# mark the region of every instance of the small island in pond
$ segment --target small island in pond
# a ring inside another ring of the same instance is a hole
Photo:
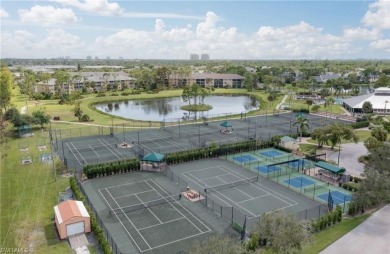
[[[212,92],[209,88],[202,88],[197,84],[193,84],[193,85],[185,87],[183,90],[182,98],[184,102],[188,102],[188,105],[182,106],[181,109],[183,110],[195,112],[198,111],[207,111],[212,109],[214,107],[210,106],[212,105],[204,104],[204,98]]]

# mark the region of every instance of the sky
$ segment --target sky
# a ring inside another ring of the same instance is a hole
[[[291,0],[214,1],[194,1],[182,0],[170,1],[95,0],[50,0],[46,1],[34,0],[0,0],[1,44],[0,58],[48,58],[69,57],[73,59],[85,59],[87,55],[92,57],[117,59],[121,57],[125,59],[189,59],[190,54],[209,54],[210,59],[359,59],[390,59],[390,0],[377,0],[373,1],[361,0],[328,1],[308,0],[295,1]]]

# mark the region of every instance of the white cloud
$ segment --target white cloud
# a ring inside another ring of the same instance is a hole
[[[224,27],[217,25],[221,18],[213,12],[208,12],[203,20],[193,27],[189,26],[169,28],[163,20],[159,19],[155,20],[155,27],[153,31],[143,31],[128,29],[106,36],[102,36],[96,39],[93,47],[93,52],[99,52],[103,55],[115,55],[133,58],[187,58],[192,53],[209,53],[213,59],[221,59],[288,58],[334,58],[347,57],[361,50],[351,44],[349,39],[340,36],[324,33],[322,28],[317,28],[305,22],[283,27],[261,26],[255,34],[241,34],[236,27]]]
[[[257,33],[246,44],[252,57],[261,58],[335,58],[348,55],[353,51],[350,44],[342,38],[329,34],[323,33],[321,28],[316,28],[305,22],[300,22],[299,24],[278,28],[266,26],[267,27],[260,27]]]
[[[381,39],[383,40],[378,40],[371,43],[370,42],[370,47],[376,49],[384,50],[388,52],[390,52],[390,39]]]
[[[71,9],[67,8],[55,8],[52,6],[45,6],[35,5],[30,10],[24,9],[17,10],[22,22],[30,23],[38,23],[44,26],[49,26],[55,24],[67,24],[77,22],[78,20],[76,16]]]
[[[118,3],[110,3],[109,4],[107,0],[52,0],[52,1],[60,3],[65,6],[70,6],[75,7],[81,10],[92,13],[107,16],[112,16],[121,15],[124,11],[120,6]]]
[[[39,42],[36,46],[37,48],[46,49],[61,50],[65,51],[71,49],[76,49],[81,47],[85,45],[84,44],[79,37],[69,33],[61,29],[49,29],[48,32],[47,37],[40,41]]]
[[[356,27],[358,28],[347,28],[343,30],[343,37],[348,40],[373,40],[378,38],[382,36],[382,35],[379,30],[375,29],[371,30],[366,28]]]
[[[0,18],[8,18],[9,16],[8,12],[3,8],[0,8]]]
[[[65,55],[72,55],[69,50],[74,50],[79,49],[85,45],[80,38],[61,29],[49,29],[43,38],[39,38],[27,31],[21,30],[17,30],[12,32],[2,31],[1,34],[1,51],[4,57],[29,58],[57,57]]]
[[[388,0],[378,0],[378,1],[369,5],[369,9],[364,16],[362,20],[362,21],[364,25],[383,30],[390,29],[390,1]]]

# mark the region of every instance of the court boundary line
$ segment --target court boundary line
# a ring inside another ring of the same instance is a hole
[[[136,192],[134,195],[141,203],[142,204],[146,207],[144,208],[148,208],[146,209],[157,219],[160,224],[157,225],[160,225],[164,223],[153,213],[155,212],[152,212],[150,208],[146,206],[146,205],[138,196]]]
[[[261,187],[258,186],[252,183],[249,184],[263,191],[265,191],[269,193],[277,198],[290,205],[292,205],[291,203],[287,202],[288,201],[281,199],[283,198],[278,197],[278,195],[291,201],[296,204],[293,205],[295,205],[299,204],[299,203],[271,189],[261,184],[260,183]],[[242,178],[240,179],[244,179],[240,175],[236,173],[232,170],[228,168],[224,168],[226,167],[223,165],[218,165],[218,167],[220,167],[225,170],[233,172],[231,173],[239,176],[238,177]],[[268,190],[264,190],[260,187],[266,188]]]
[[[210,232],[211,230],[210,228],[195,216],[194,216],[192,212],[191,212],[185,207],[177,201],[174,202],[177,203],[179,205],[186,211],[194,218],[199,222],[205,227],[209,230],[205,232],[204,233]],[[169,193],[168,193],[159,185],[153,180],[151,179],[147,179],[157,185],[161,190],[163,190],[164,193],[169,195]]]
[[[195,234],[182,238],[162,244],[157,246],[151,247],[148,241],[144,237],[140,231],[141,229],[137,228],[133,223],[126,213],[124,213],[125,216],[149,248],[150,249],[146,249],[142,250],[124,225],[122,221],[118,216],[118,214],[115,215],[121,224],[124,229],[135,244],[141,253],[155,249],[177,242],[185,240],[189,238],[195,237],[212,231],[210,228],[197,218],[186,208],[176,200],[174,202],[178,204],[187,212],[194,218],[204,226],[208,230],[204,231],[200,229],[187,217],[170,202],[164,203],[162,204],[168,204],[176,210],[182,217],[176,218],[173,220],[168,221],[142,228],[143,229],[155,227],[164,224],[178,220],[185,219],[193,225],[197,229],[199,233]],[[160,197],[165,199],[167,198],[161,195],[162,192],[159,192],[147,182],[150,181],[154,183],[160,189],[165,193],[169,195],[161,186],[151,179],[147,179],[135,182],[118,185],[111,186],[100,188],[98,190],[105,201],[112,211],[113,209],[104,196],[101,191],[103,189],[109,194],[111,198],[116,204],[120,209],[120,207],[111,193],[108,189],[110,188],[145,182],[151,189],[148,191],[153,191],[157,193]],[[138,196],[136,197],[143,203]],[[154,215],[156,218],[158,216]],[[139,194],[137,193],[132,195]]]
[[[217,193],[218,193],[225,198],[230,201],[234,204],[235,204],[240,208],[245,211],[249,214],[254,217],[258,217],[256,215],[245,208],[238,204],[228,197],[219,191],[214,191],[209,194],[210,195],[217,197],[218,197]],[[201,182],[204,183],[202,180],[199,179],[197,180]],[[220,197],[218,198],[221,200],[223,200]],[[232,206],[230,203],[229,206]],[[191,175],[193,174],[188,173]],[[227,202],[224,203],[228,204]]]
[[[140,248],[137,243],[128,231],[126,227],[124,225],[122,221],[116,213],[115,215],[117,219],[120,223],[122,226],[122,227],[128,235],[138,249],[138,250],[142,252]],[[103,188],[99,189],[98,190],[100,194],[103,198],[110,209],[113,210],[113,209],[110,204],[109,204],[107,200],[102,193],[101,190],[102,189],[106,189],[107,193],[108,192],[106,188]],[[133,226],[134,227],[135,227],[131,221],[130,222]],[[141,237],[143,237],[142,234]],[[146,244],[148,244],[147,242]]]
[[[104,146],[114,155],[119,159],[123,158],[123,155],[122,157],[118,156],[117,152],[118,154],[118,152],[114,150],[113,152],[110,147],[109,147],[104,143],[103,143],[101,139],[98,139],[99,142]],[[109,143],[107,142],[103,139],[104,142]]]
[[[137,228],[127,215],[128,214],[124,213],[125,216],[134,228],[145,242],[146,244],[149,248],[148,250],[152,249],[151,248],[151,247],[144,237],[143,236],[139,231]],[[106,189],[107,192],[111,197],[118,207],[119,209],[120,207],[119,205],[108,190]],[[122,209],[121,209],[122,211],[124,210]],[[144,251],[146,251],[145,249]]]
[[[114,198],[116,199],[122,198],[125,197],[132,196],[135,194],[127,194],[129,195],[124,195],[117,197]],[[139,194],[153,191],[155,190],[146,190],[148,191],[144,191],[136,193],[137,194]]]
[[[66,142],[66,144],[71,152],[72,152],[73,156],[74,156],[81,166],[84,165],[84,164],[80,162],[80,161],[71,148],[70,148],[68,143],[70,143],[75,149],[81,158],[85,163],[87,163],[84,158],[73,144],[71,141],[70,142]]]
[[[141,228],[137,229],[139,230],[142,230],[150,228],[155,227],[162,224],[168,223],[182,219],[185,219],[185,217],[180,217],[175,219],[167,221],[166,221],[162,223],[149,226]]]
[[[198,228],[195,224],[186,217],[186,219],[200,232],[204,232]],[[168,202],[173,208],[183,216],[185,217],[183,213],[180,211],[174,206],[169,202]],[[162,196],[154,187],[149,184],[147,184],[157,192],[155,193],[159,193],[160,196],[166,200],[166,197]],[[159,185],[153,181],[155,185],[156,184],[158,187]],[[180,204],[182,206],[181,204],[176,201],[176,203]],[[164,191],[167,195],[168,193],[165,192],[165,189]],[[161,186],[160,188],[162,189]],[[190,214],[192,215],[191,212]]]
[[[99,188],[98,190],[102,189],[106,189],[118,187],[126,185],[129,185],[138,183],[145,182],[145,180],[139,180],[141,181],[132,182],[124,183],[126,184],[114,185],[106,187]]]
[[[239,186],[235,186],[231,189],[239,190],[238,191],[243,193],[245,195],[251,198],[255,198],[253,197],[247,193],[243,191],[238,188],[237,187]],[[217,178],[226,184],[230,184],[229,183],[224,181],[225,180],[220,179],[217,175]],[[233,175],[233,176],[235,175],[231,174],[229,175]]]

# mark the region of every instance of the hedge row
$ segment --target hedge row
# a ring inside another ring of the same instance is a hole
[[[229,154],[231,154],[250,151],[269,147],[273,146],[273,142],[246,141],[232,144],[223,145],[219,147],[213,147],[197,149],[186,151],[182,151],[169,154],[166,155],[166,164],[176,164],[191,161],[202,159],[217,157]]]
[[[357,129],[362,128],[369,127],[369,121],[364,121],[360,122],[357,122],[350,125],[353,129]]]
[[[332,225],[342,221],[342,210],[341,206],[337,205],[335,209],[327,214],[328,215],[323,216],[316,220],[313,220],[312,222],[312,226],[314,230],[314,231],[318,232],[323,230]]]
[[[104,254],[113,254],[113,253],[110,246],[105,237],[103,231],[97,221],[94,214],[86,201],[85,197],[80,190],[78,186],[74,177],[70,177],[70,187],[77,200],[82,201],[86,208],[90,216],[91,225],[91,229],[94,233],[98,241],[98,242],[102,249]]]
[[[84,169],[84,173],[87,177],[88,179],[107,176],[115,174],[123,173],[127,172],[136,171],[140,169],[140,164],[138,159],[130,159],[132,160],[118,161],[107,163],[92,165],[87,165],[82,169]]]
[[[358,190],[358,186],[357,188],[356,184],[350,183],[345,183],[341,184],[341,187],[349,191],[356,192]]]
[[[292,111],[294,112],[307,113],[307,114],[310,113],[309,109],[307,108],[294,108]]]

